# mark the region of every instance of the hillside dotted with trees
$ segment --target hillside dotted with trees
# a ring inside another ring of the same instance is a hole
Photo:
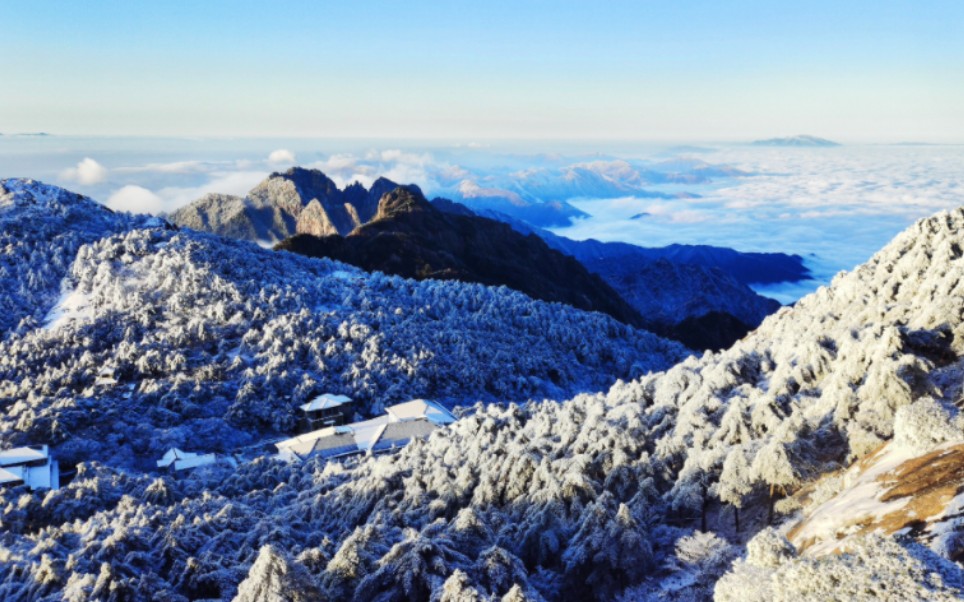
[[[111,215],[87,199],[29,181],[0,181],[2,307],[10,309],[0,343],[0,440],[5,447],[47,441],[64,463],[77,463],[76,477],[58,491],[0,488],[0,598],[7,600],[624,600],[958,600],[962,595],[961,528],[861,537],[840,554],[814,554],[789,542],[790,522],[849,485],[841,479],[804,499],[807,488],[889,444],[912,456],[964,440],[960,411],[964,341],[964,210],[942,213],[913,225],[864,265],[775,315],[727,351],[687,357],[682,347],[604,316],[531,299],[507,289],[371,275],[335,262],[304,258],[124,215]],[[258,443],[296,429],[296,406],[319,389],[346,392],[370,414],[397,400],[429,396],[458,408],[459,421],[391,454],[289,464],[258,449]],[[222,454],[249,447],[238,463],[219,462],[177,478],[159,472],[153,462],[170,446]],[[105,366],[113,372],[111,385],[95,382]]]

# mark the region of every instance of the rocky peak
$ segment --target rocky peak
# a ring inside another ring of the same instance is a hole
[[[379,201],[375,221],[386,219],[405,213],[413,213],[423,211],[436,211],[421,193],[417,187],[404,187],[400,186],[382,196]]]
[[[309,234],[315,236],[321,236],[336,235],[340,233],[331,221],[328,214],[317,199],[312,199],[299,215],[296,224],[296,231],[300,234]]]
[[[282,173],[274,172],[269,178],[279,177],[291,181],[295,186],[305,205],[312,199],[317,199],[323,202],[341,195],[341,191],[335,183],[321,171],[316,169],[308,169],[300,167],[293,167]]]
[[[400,187],[386,178],[378,178],[368,190],[363,184],[356,182],[342,189],[324,173],[316,169],[294,167],[282,172],[274,172],[242,198],[223,195],[208,195],[173,213],[171,217],[174,222],[184,226],[232,237],[271,243],[302,233],[323,236],[334,234],[345,236],[358,227],[375,219],[381,197]],[[407,188],[421,196],[421,192],[415,185]]]

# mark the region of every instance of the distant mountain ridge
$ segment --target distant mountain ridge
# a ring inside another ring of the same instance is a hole
[[[501,214],[489,212],[486,216],[505,222],[521,233],[537,235],[551,247],[576,259],[591,272],[598,275],[643,316],[645,327],[661,335],[680,341],[694,349],[723,349],[744,336],[780,307],[779,302],[759,295],[747,286],[748,282],[794,281],[807,278],[809,273],[799,257],[782,254],[745,254],[730,249],[705,246],[674,245],[662,248],[645,248],[625,243],[605,243],[595,240],[575,241],[529,225]],[[436,199],[433,203],[447,211],[457,204]]]
[[[826,139],[808,135],[798,135],[796,136],[782,137],[767,139],[753,141],[751,144],[755,146],[796,147],[829,147],[840,146],[839,143]]]
[[[478,182],[467,179],[460,182],[457,187],[446,189],[443,194],[479,213],[495,211],[543,228],[567,226],[587,214],[568,202],[575,198],[591,199],[628,197],[661,199],[698,198],[699,194],[683,191],[667,192],[652,188],[660,185],[699,184],[717,179],[745,176],[749,173],[727,165],[714,165],[698,159],[680,157],[656,163],[645,163],[608,157],[591,157],[581,162],[568,165],[530,168],[500,177],[486,178]]]
[[[669,261],[663,258],[632,257],[632,244],[618,248],[623,254],[615,260],[590,263],[545,241],[532,232],[520,232],[508,224],[476,215],[463,206],[443,198],[428,203],[422,195],[399,189],[382,198],[376,218],[345,237],[298,235],[279,244],[276,248],[312,256],[328,257],[372,271],[380,271],[409,278],[453,279],[490,285],[505,285],[537,299],[563,302],[578,308],[605,312],[619,320],[681,342],[694,349],[719,349],[729,347],[781,306],[778,302],[761,296],[718,269]],[[581,248],[581,244],[556,236],[560,240]]]
[[[520,232],[535,234],[544,239],[550,246],[575,257],[592,269],[596,264],[665,260],[720,270],[744,284],[768,284],[806,280],[811,278],[810,270],[804,265],[802,257],[795,254],[751,252],[737,251],[731,248],[702,245],[673,244],[663,247],[645,247],[623,242],[603,242],[593,239],[578,241],[564,237],[496,212],[485,212],[481,215],[507,223]]]
[[[346,235],[355,228],[373,219],[380,197],[400,185],[383,178],[376,180],[369,189],[357,182],[341,189],[321,171],[294,167],[284,172],[274,172],[244,197],[211,193],[171,214],[168,219],[178,225],[231,237],[273,244],[299,233],[321,236],[332,234]]]

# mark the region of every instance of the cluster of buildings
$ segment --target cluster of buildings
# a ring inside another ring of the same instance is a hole
[[[452,423],[457,419],[441,405],[429,400],[418,399],[390,406],[384,415],[368,420],[351,422],[355,416],[354,403],[349,397],[325,393],[300,406],[309,432],[274,444],[281,458],[291,461],[303,461],[312,457],[330,459],[368,453],[379,453],[396,450],[416,438],[425,438],[437,429]],[[0,486],[26,485],[32,489],[60,489],[59,464],[51,457],[47,444],[37,447],[21,447],[0,451]],[[156,462],[158,469],[174,474],[218,462],[217,455],[186,452],[177,448],[171,448]],[[113,375],[104,373],[100,378],[109,379]]]
[[[313,427],[322,427],[275,444],[280,457],[290,461],[302,461],[312,457],[331,459],[366,453],[380,453],[398,449],[413,439],[426,437],[437,429],[457,420],[447,409],[432,401],[418,399],[387,407],[385,415],[368,420],[348,423],[348,417],[354,415],[352,400],[346,397],[325,394],[300,407],[306,416],[307,423]]]
[[[300,406],[304,416],[304,423],[309,432],[275,443],[280,458],[290,461],[303,461],[312,457],[331,459],[367,453],[380,453],[395,450],[405,445],[413,439],[426,437],[435,430],[457,420],[445,407],[432,401],[420,399],[389,406],[383,416],[363,421],[352,421],[356,414],[353,400],[347,396],[325,393]],[[173,474],[218,462],[216,454],[196,454],[171,447],[157,463],[158,468]]]

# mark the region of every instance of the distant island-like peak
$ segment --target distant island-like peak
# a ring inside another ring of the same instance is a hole
[[[826,147],[839,146],[841,144],[827,139],[808,135],[798,135],[796,136],[780,137],[754,141],[750,144],[757,146],[796,147]]]

